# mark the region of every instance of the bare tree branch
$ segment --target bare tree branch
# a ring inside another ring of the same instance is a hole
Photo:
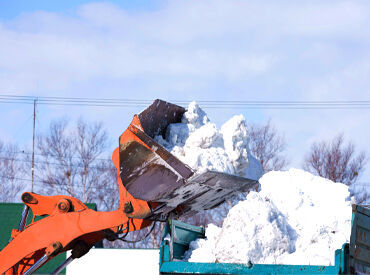
[[[333,139],[334,140],[317,142],[313,143],[309,152],[306,156],[303,165],[303,169],[310,172],[329,179],[335,182],[340,182],[349,185],[355,182],[362,171],[366,163],[366,156],[365,152],[361,152],[355,157],[355,147],[351,142],[344,146],[344,141],[343,134],[340,134]]]
[[[37,137],[37,149],[39,152],[37,159],[37,174],[38,180],[44,183],[42,188],[46,187],[50,194],[66,194],[78,198],[84,202],[96,202],[101,210],[112,210],[114,206],[118,205],[118,195],[117,178],[114,166],[111,161],[102,158],[107,146],[107,135],[103,128],[101,123],[88,123],[80,119],[74,127],[69,127],[68,120],[59,120],[51,122],[49,130]]]
[[[23,161],[22,163],[21,155],[17,146],[13,144],[5,144],[0,140],[0,202],[13,202],[17,200],[19,196],[20,191],[24,189],[24,184],[19,180],[25,172],[25,167]]]
[[[250,149],[252,153],[261,163],[263,170],[266,172],[273,170],[280,170],[284,168],[288,163],[287,159],[282,153],[286,147],[284,137],[279,135],[276,129],[272,125],[270,119],[266,124],[262,125],[250,124],[248,125],[250,141],[249,142]]]

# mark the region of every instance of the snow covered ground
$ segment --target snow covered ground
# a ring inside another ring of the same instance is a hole
[[[261,187],[261,192],[250,192],[245,199],[237,204],[230,210],[221,227],[211,224],[206,229],[207,239],[200,239],[191,243],[191,249],[187,252],[186,256],[189,261],[200,262],[257,263],[280,264],[298,264],[327,265],[334,264],[334,251],[341,247],[343,243],[349,241],[351,217],[351,208],[350,193],[347,186],[324,179],[298,169],[291,169],[285,172],[279,171],[269,172],[260,179]],[[220,130],[210,121],[205,112],[193,101],[184,115],[181,123],[172,124],[168,127],[165,139],[158,135],[155,139],[181,160],[196,170],[212,170],[234,174],[258,180],[262,174],[261,164],[251,155],[248,145],[249,142],[245,119],[242,115],[235,116],[225,123]]]

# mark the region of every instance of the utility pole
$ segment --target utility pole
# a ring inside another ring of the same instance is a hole
[[[35,138],[35,129],[36,113],[36,99],[34,99],[34,107],[33,124],[33,136],[32,153],[32,181],[31,192],[33,192],[34,182],[34,154]]]

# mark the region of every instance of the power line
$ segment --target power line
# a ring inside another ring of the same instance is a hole
[[[12,98],[30,101],[32,104],[35,99],[39,101],[61,101],[84,102],[111,102],[115,103],[119,102],[130,103],[152,103],[153,100],[147,99],[146,100],[136,99],[99,98],[92,98],[70,97],[48,97],[42,96],[38,97],[32,96],[3,95],[0,95],[0,98],[4,97],[8,98]],[[356,100],[334,101],[273,101],[244,101],[240,100],[236,101],[231,101],[209,100],[200,100],[196,102],[209,103],[237,104],[257,104],[261,103],[277,104],[370,104],[370,100]],[[183,103],[188,103],[192,101],[187,100],[176,100],[172,102]]]
[[[30,182],[32,180],[28,179],[15,177],[12,177],[0,176],[0,178],[4,178],[14,180],[26,181]],[[366,187],[370,186],[370,183],[364,183],[360,182],[362,183],[355,183],[347,187],[358,186],[366,186]],[[42,183],[50,185],[51,184],[50,181],[36,180],[34,181],[37,182]],[[102,189],[107,189],[116,190],[116,189],[108,187],[95,187],[91,186],[91,188]],[[73,186],[82,187],[83,187],[83,185],[74,183]],[[56,185],[58,185],[57,183]]]
[[[49,156],[55,158],[63,157],[65,156],[60,156],[56,155],[48,154],[35,153],[35,155],[42,156]],[[19,154],[23,154],[32,155],[32,152],[22,151],[11,151],[11,153]],[[95,158],[95,160],[112,161],[112,159],[107,158]],[[85,160],[85,158],[75,156],[71,156],[70,158],[75,159]],[[8,152],[5,150],[0,150],[0,152]]]
[[[14,177],[12,177],[0,176],[0,178],[3,178],[12,180],[25,181],[30,182],[33,180],[29,179]],[[118,191],[118,185],[117,186],[117,188],[105,187],[107,186],[102,187],[98,186],[99,187],[93,186],[87,186],[87,188],[102,189],[107,190]],[[52,185],[50,181],[40,180],[36,180],[33,182],[38,183],[40,183],[50,185]],[[84,186],[80,184],[75,184],[74,182],[73,187],[84,187]],[[65,186],[65,183],[64,185],[60,184],[54,184],[60,186]],[[119,183],[115,183],[117,184]]]
[[[36,164],[41,164],[58,166],[65,167],[76,167],[85,169],[86,167],[82,165],[78,164],[69,164],[71,165],[66,164],[58,163],[43,161],[36,160],[35,163]],[[32,161],[30,160],[28,160],[16,158],[10,158],[0,157],[0,160],[7,160],[20,162],[29,163]],[[89,165],[86,169],[87,171],[95,170],[99,170],[110,169],[106,167],[101,167],[94,165]],[[362,182],[355,182],[352,186],[370,186],[370,183]],[[112,161],[108,159],[107,159],[107,161]],[[82,158],[78,158],[81,159],[82,161]],[[106,159],[101,159],[104,160]]]
[[[206,100],[199,100],[198,103],[204,108],[218,108],[222,109],[229,108],[264,109],[370,109],[370,101],[366,100],[327,101],[228,101]],[[153,100],[127,99],[101,98],[64,97],[42,97],[26,96],[0,95],[0,103],[23,104],[32,104],[37,97],[38,104],[43,105],[81,106],[104,107],[145,107],[151,104]],[[174,100],[172,103],[185,106],[187,105],[192,101],[184,100]]]
[[[44,161],[39,161],[35,160],[34,163],[37,164],[42,164],[59,166],[68,167],[74,167],[85,168],[85,166],[77,164],[73,164],[67,165],[69,164],[56,163]],[[32,163],[32,160],[27,160],[14,158],[10,158],[0,157],[0,160],[6,160],[20,162],[28,163]],[[107,167],[101,167],[94,165],[90,165],[92,166],[88,166],[87,170],[94,169],[98,170],[107,169]]]

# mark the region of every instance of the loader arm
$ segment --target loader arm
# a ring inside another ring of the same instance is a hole
[[[236,194],[254,189],[258,189],[259,183],[255,180],[212,171],[199,173],[193,170],[174,156],[154,140],[155,135],[165,135],[167,126],[172,123],[179,123],[185,110],[181,107],[161,100],[155,100],[152,105],[139,114],[135,115],[130,125],[119,138],[119,146],[113,152],[112,159],[117,171],[120,203],[117,210],[108,212],[98,212],[87,208],[82,202],[75,198],[61,195],[55,196],[44,196],[33,193],[27,192],[22,195],[22,200],[25,205],[19,228],[13,230],[11,239],[7,246],[0,252],[0,274],[30,274],[57,255],[68,250],[72,250],[72,255],[54,274],[59,272],[74,259],[83,256],[97,242],[103,239],[113,240],[117,238],[119,234],[142,229],[149,226],[154,221],[166,221],[169,217],[188,216],[206,209],[212,209]],[[31,209],[34,217],[29,225],[25,225],[27,214]],[[47,216],[41,220],[35,221],[35,216]]]
[[[12,235],[12,239],[4,249],[0,252],[0,274],[23,274],[40,259],[45,258],[43,265],[49,260],[59,254],[68,250],[75,251],[76,258],[81,254],[85,253],[97,242],[110,237],[107,233],[112,232],[116,234],[121,226],[127,227],[127,231],[139,230],[150,225],[152,222],[147,220],[130,218],[125,215],[124,204],[115,211],[107,212],[100,212],[89,209],[82,202],[75,198],[67,196],[44,196],[33,193],[27,192],[22,195],[26,211],[32,210],[34,217],[31,223],[23,229],[17,230],[13,229]],[[147,202],[134,199],[124,188],[119,179],[121,199],[131,202],[131,205],[136,209],[150,212],[150,208]],[[35,216],[44,216],[48,216],[36,222],[34,220]]]

